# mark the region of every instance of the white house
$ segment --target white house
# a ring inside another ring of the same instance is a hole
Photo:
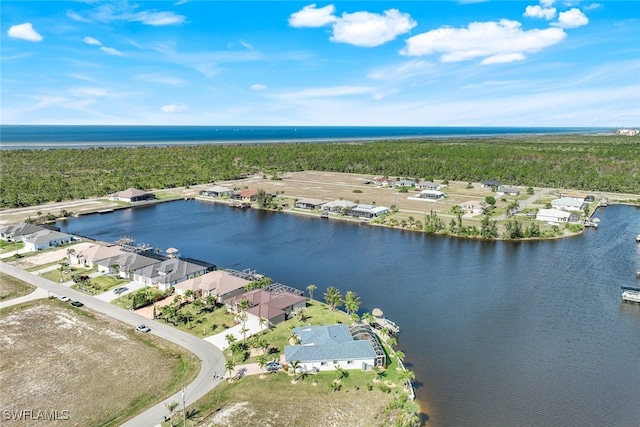
[[[407,199],[412,200],[419,200],[436,201],[441,199],[444,198],[444,193],[440,191],[434,190],[423,190],[416,196],[411,196],[407,197]]]
[[[322,205],[322,213],[334,213],[338,214],[343,213],[350,210],[358,204],[350,201],[344,200],[336,200],[328,202]]]
[[[485,213],[488,204],[484,201],[467,201],[460,204],[460,208],[466,213],[476,214],[480,214]]]
[[[36,251],[59,246],[71,242],[75,238],[68,234],[46,229],[44,229],[22,237],[25,250],[30,251]]]
[[[389,212],[389,208],[382,206],[360,204],[355,206],[351,209],[351,213],[354,217],[365,218],[372,218],[379,217]]]
[[[155,195],[152,193],[137,189],[133,188],[132,188],[115,193],[109,195],[107,199],[118,201],[122,201],[132,203],[142,201],[151,200],[155,199]]]
[[[415,184],[415,188],[417,189],[424,190],[439,190],[443,187],[442,186],[431,181],[420,181]]]
[[[286,363],[298,361],[305,372],[314,370],[323,371],[334,370],[338,367],[345,369],[358,369],[367,370],[377,366],[386,366],[386,357],[375,335],[368,325],[358,324],[350,326],[341,325],[302,326],[293,329],[293,333],[300,339],[300,345],[285,345],[285,359]]]
[[[215,186],[201,191],[199,194],[203,196],[214,197],[223,197],[225,196],[230,197],[234,192],[234,190],[226,187],[220,186]]]
[[[10,242],[22,241],[24,237],[46,229],[46,228],[41,226],[25,223],[21,223],[19,224],[0,227],[0,239]]]
[[[558,199],[554,199],[551,203],[552,207],[556,209],[568,211],[579,211],[584,209],[584,207],[588,205],[584,200],[585,199],[567,197],[563,197]]]
[[[567,222],[571,214],[570,212],[558,209],[540,209],[536,215],[536,219],[540,221],[555,222]]]

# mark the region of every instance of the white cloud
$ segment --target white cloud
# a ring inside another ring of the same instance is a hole
[[[502,20],[498,22],[475,22],[470,24],[465,28],[444,27],[414,36],[406,40],[406,46],[399,52],[403,55],[412,56],[430,55],[439,52],[443,54],[440,58],[442,62],[453,62],[484,58],[483,64],[501,63],[525,59],[525,53],[534,53],[558,43],[566,37],[566,33],[560,28],[549,28],[541,30],[536,29],[528,31],[523,31],[519,22],[508,20]]]
[[[262,84],[254,84],[250,86],[251,90],[260,91],[264,90],[268,87],[266,85]]]
[[[368,94],[374,92],[375,88],[366,86],[335,86],[333,87],[328,87],[304,89],[296,92],[289,92],[278,95],[276,97],[284,100],[293,101],[307,101],[314,98],[330,98],[364,94]]]
[[[119,56],[123,55],[121,54],[123,53],[114,48],[102,46],[100,49],[101,50],[110,55]]]
[[[296,28],[305,27],[321,27],[325,25],[336,21],[337,17],[333,15],[335,8],[332,4],[318,9],[314,3],[306,6],[301,10],[290,15],[289,20],[289,25]]]
[[[182,112],[186,110],[188,108],[184,105],[169,104],[169,105],[162,106],[160,109],[164,112],[167,113],[171,113]]]
[[[400,12],[396,9],[385,10],[383,15],[366,12],[344,13],[338,21],[334,24],[333,35],[330,39],[333,41],[346,43],[364,47],[375,47],[394,39],[399,35],[407,32],[418,24],[408,14]]]
[[[373,47],[378,46],[394,39],[399,35],[407,32],[418,24],[408,14],[399,12],[396,8],[384,11],[382,15],[363,11],[352,13],[343,13],[341,17],[334,16],[335,6],[329,5],[318,9],[314,3],[289,16],[289,25],[293,27],[320,27],[331,24],[333,32],[330,41],[345,43],[363,47]]]
[[[178,15],[172,12],[148,12],[144,11],[136,14],[128,20],[141,22],[148,25],[154,26],[175,25],[185,23],[186,17],[182,15]]]
[[[555,2],[555,0],[540,0],[540,3],[542,7],[547,8],[551,7]]]
[[[555,18],[557,12],[555,8],[543,8],[538,5],[533,6],[527,6],[524,14],[523,15],[527,17],[538,18],[549,20]]]
[[[131,78],[134,80],[141,81],[150,82],[168,85],[173,86],[183,86],[188,85],[186,81],[182,79],[164,74],[150,73],[152,74],[142,74],[136,75]]]
[[[101,46],[102,44],[100,41],[92,37],[86,36],[83,40],[86,44],[91,45]]]
[[[558,22],[551,25],[563,28],[574,28],[586,25],[588,24],[589,20],[583,12],[576,8],[574,8],[564,12],[560,12],[558,18]]]
[[[43,40],[43,37],[33,29],[32,23],[27,22],[27,23],[20,24],[11,26],[7,32],[10,37],[30,41],[35,42],[39,42]]]

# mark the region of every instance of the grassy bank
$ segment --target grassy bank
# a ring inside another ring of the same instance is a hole
[[[13,277],[0,272],[0,301],[3,301],[23,296],[28,294],[32,292],[35,288],[31,285]]]

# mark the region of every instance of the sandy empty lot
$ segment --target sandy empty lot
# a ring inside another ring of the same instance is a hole
[[[140,336],[131,327],[106,316],[84,309],[76,309],[57,300],[49,299],[36,301],[0,311],[0,370],[1,374],[0,405],[3,411],[56,411],[60,419],[56,421],[23,420],[19,422],[7,420],[3,412],[3,425],[62,425],[66,426],[119,425],[124,420],[116,418],[136,403],[159,400],[171,386],[178,359],[170,354],[175,350],[173,346],[150,335]]]

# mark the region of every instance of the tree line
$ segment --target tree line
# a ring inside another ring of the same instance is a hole
[[[182,187],[241,177],[245,174],[258,172],[272,174],[309,170],[409,177],[422,179],[476,182],[494,178],[515,186],[533,186],[640,194],[640,137],[597,135],[556,135],[530,137],[360,142],[312,143],[219,144],[191,146],[30,150],[0,150],[0,208],[10,208],[37,205],[53,201],[71,200],[102,196],[131,187],[147,190]]]

